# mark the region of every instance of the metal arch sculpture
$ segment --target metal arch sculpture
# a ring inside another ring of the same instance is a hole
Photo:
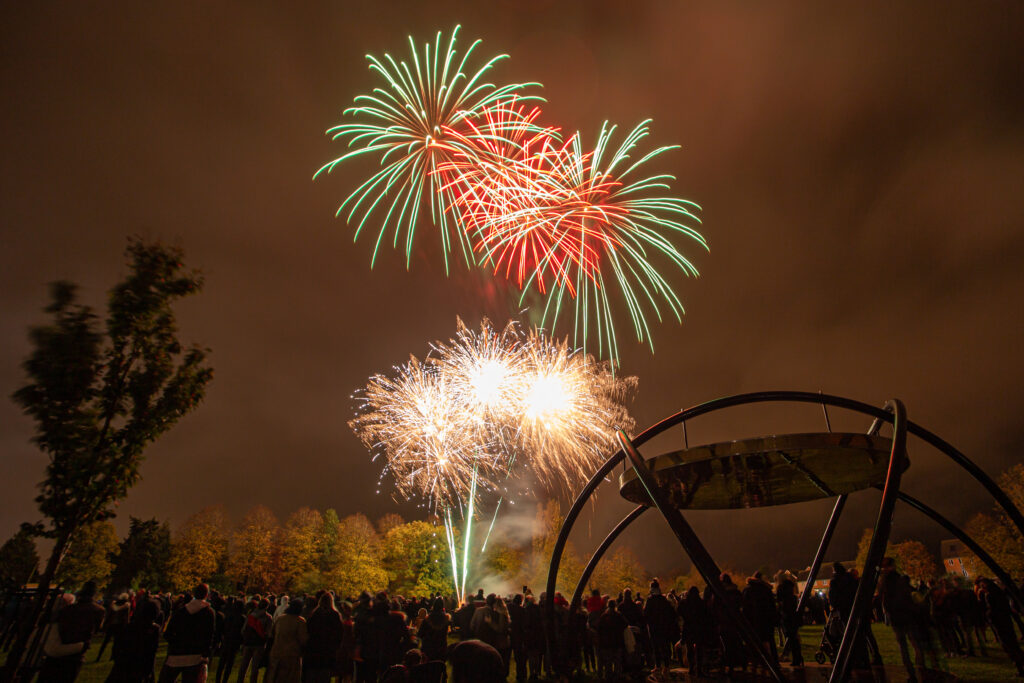
[[[620,449],[601,466],[579,494],[567,514],[555,543],[549,568],[547,592],[553,596],[562,554],[576,519],[596,489],[617,465],[629,457],[636,477],[643,481],[653,503],[662,513],[702,574],[717,569],[677,508],[666,505],[665,492],[636,448],[663,432],[692,418],[729,407],[762,402],[796,402],[836,406],[873,417],[874,421],[867,433],[874,435],[883,423],[892,423],[894,432],[885,485],[880,485],[883,495],[868,555],[868,567],[859,583],[853,616],[847,625],[830,681],[844,681],[849,672],[849,658],[856,635],[863,626],[877,577],[878,567],[887,542],[896,500],[901,500],[930,517],[963,542],[996,574],[1015,598],[1020,601],[1020,593],[1004,570],[963,531],[924,504],[899,490],[899,479],[905,466],[906,434],[911,434],[931,445],[961,467],[986,488],[1024,534],[1024,517],[1002,489],[982,470],[954,447],[930,431],[906,419],[905,410],[899,401],[891,401],[882,408],[844,397],[810,392],[771,391],[743,394],[716,399],[676,413],[648,428],[631,440],[620,431]],[[641,504],[616,526],[592,557],[574,593],[574,601],[580,597],[586,582],[596,565],[615,539],[648,508]],[[816,553],[806,585],[812,586],[845,503],[847,493],[839,496]],[[769,661],[759,644],[747,636],[748,644],[768,665],[776,680],[784,680],[777,664]],[[749,623],[740,615],[734,615],[734,621],[741,634],[749,634]],[[545,605],[548,619],[553,619],[554,601],[548,600]],[[798,604],[802,607],[808,592],[806,586]],[[694,552],[701,558],[702,571]],[[659,497],[665,507],[657,506]]]

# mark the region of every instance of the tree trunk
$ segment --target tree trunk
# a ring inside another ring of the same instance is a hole
[[[39,580],[34,603],[25,622],[19,625],[19,632],[17,638],[9,651],[5,667],[0,672],[0,680],[4,683],[13,683],[19,680],[22,673],[20,670],[26,647],[30,638],[38,625],[43,609],[46,603],[46,598],[58,568],[69,545],[70,533],[66,532],[57,539],[45,570]]]

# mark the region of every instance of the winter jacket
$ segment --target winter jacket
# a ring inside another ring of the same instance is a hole
[[[335,610],[318,607],[311,613],[306,625],[308,636],[304,665],[308,668],[329,668],[334,666],[340,649],[344,631],[342,616]]]
[[[300,616],[286,613],[276,618],[272,627],[273,643],[270,653],[271,659],[295,657],[301,657],[303,649],[308,639],[307,622]]]
[[[204,600],[194,599],[173,613],[165,631],[165,638],[168,643],[167,665],[173,667],[193,666],[211,657],[216,625],[216,616],[210,604]]]

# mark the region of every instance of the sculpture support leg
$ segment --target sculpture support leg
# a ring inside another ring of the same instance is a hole
[[[811,594],[824,558],[848,497],[846,493],[838,497],[835,504],[829,520],[824,531],[811,565],[804,589],[801,593],[797,606],[797,614],[802,615],[805,605]]]
[[[645,505],[640,505],[628,514],[607,536],[594,553],[584,570],[573,593],[571,604],[581,600],[583,591],[597,565],[617,537],[650,507]]]
[[[781,683],[785,680],[777,661],[773,660],[765,650],[751,624],[729,599],[719,577],[719,570],[712,557],[678,509],[668,503],[663,491],[629,438],[622,430],[618,430],[617,435],[619,442],[630,461],[637,475],[654,504],[662,514],[685,551],[708,585],[715,597],[721,604],[727,617],[737,629],[748,646],[756,652],[758,656],[771,672],[775,680]]]
[[[800,596],[797,607],[797,614],[802,615],[805,605],[811,594],[826,553],[849,494],[843,494],[838,497],[831,515],[825,529],[810,568],[805,586]],[[877,417],[872,423],[867,432],[869,436],[875,435],[883,422]],[[830,432],[831,428],[825,404],[822,404]]]
[[[906,453],[906,441],[907,429],[905,408],[901,401],[895,400],[886,405],[893,409],[893,442],[888,472],[882,495],[882,499],[861,577],[858,586],[851,611],[828,683],[836,683],[847,680],[852,650],[862,628],[869,627],[869,616],[871,604],[879,573],[879,566],[884,554],[890,535],[894,510],[897,499]]]

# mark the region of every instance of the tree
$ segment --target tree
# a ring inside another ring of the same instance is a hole
[[[378,534],[381,538],[385,538],[392,529],[405,523],[404,519],[398,513],[388,513],[384,515],[377,521],[376,528]]]
[[[336,511],[332,508],[328,508],[323,515],[321,535],[321,554],[319,560],[319,572],[322,574],[326,573],[337,561],[337,549],[340,520]]]
[[[57,582],[66,590],[78,590],[86,581],[94,581],[99,588],[106,585],[113,569],[119,546],[118,537],[113,524],[107,521],[93,523],[79,528],[75,534],[69,551],[62,562],[56,576]]]
[[[281,588],[280,563],[281,559],[280,536],[280,525],[275,515],[263,505],[257,505],[248,512],[232,536],[229,551],[229,561],[228,574],[246,592]]]
[[[227,518],[222,506],[209,506],[189,517],[176,532],[172,541],[169,579],[172,586],[179,590],[187,590],[202,581],[208,581],[223,570],[226,562],[228,546]]]
[[[167,522],[160,523],[156,518],[146,520],[130,517],[129,532],[121,544],[109,585],[115,590],[145,588],[160,590],[169,587],[169,576],[172,551],[170,527]]]
[[[977,514],[966,524],[965,531],[980,544],[1003,569],[1012,576],[1024,575],[1024,541],[1019,530],[1002,507],[998,506],[991,511]],[[1002,474],[997,482],[1018,509],[1024,509],[1024,464],[1017,464]],[[989,574],[988,570],[973,553],[968,553],[966,558],[967,568],[973,574]]]
[[[38,569],[39,558],[33,538],[30,530],[22,528],[0,547],[0,592],[20,587],[31,581]]]
[[[388,576],[381,563],[382,556],[380,539],[375,529],[364,514],[355,514],[342,519],[338,525],[335,551],[325,577],[331,587],[335,589],[339,596],[350,597],[358,595],[362,590],[375,591],[386,589],[388,582]]]
[[[858,551],[855,563],[856,568],[863,574],[864,566],[867,559],[867,555],[871,539],[873,533],[873,529],[865,528],[858,544]],[[897,561],[897,568],[899,568],[899,563],[895,551],[895,547],[890,541],[887,545],[884,556],[891,557]]]
[[[610,556],[603,559],[597,566],[591,584],[609,594],[614,595],[619,591],[629,588],[636,592],[646,592],[649,581],[649,576],[640,563],[633,551],[627,547],[619,547]]]
[[[389,590],[403,594],[421,596],[436,593],[450,593],[453,583],[450,562],[443,529],[424,521],[414,521],[392,527],[383,539],[382,567],[388,575]]]
[[[524,566],[527,561],[526,552],[522,549],[496,540],[491,543],[485,556],[484,567],[490,573],[500,578],[506,583],[517,586],[521,580],[527,580],[523,575]]]
[[[934,557],[923,543],[912,540],[908,540],[893,546],[894,555],[900,570],[914,581],[920,583],[935,577],[939,572],[939,567]]]
[[[319,512],[304,506],[289,517],[282,532],[281,565],[282,580],[287,588],[304,592],[311,588],[319,588],[319,566],[322,553],[324,520]]]
[[[36,501],[45,520],[35,525],[36,534],[54,539],[53,549],[39,582],[37,597],[25,628],[13,646],[2,674],[5,681],[15,678],[30,633],[38,622],[46,595],[75,534],[81,527],[113,517],[115,506],[137,481],[145,448],[199,404],[213,372],[205,363],[207,351],[195,345],[186,349],[178,339],[172,303],[201,289],[201,275],[184,270],[181,250],[132,239],[127,249],[129,275],[110,291],[104,330],[92,308],[76,301],[76,286],[66,281],[53,284],[50,304],[44,309],[53,322],[30,329],[32,351],[23,365],[30,382],[14,393],[13,399],[36,423],[34,441],[49,459]]]
[[[685,595],[689,588],[694,586],[703,592],[706,586],[706,583],[696,566],[691,566],[690,571],[686,574],[677,575],[674,581],[674,587],[678,595]]]
[[[1024,575],[1024,545],[1016,528],[1008,517],[997,512],[982,512],[972,517],[965,526],[965,530],[992,558],[1001,567],[1012,576]],[[969,574],[976,576],[989,575],[992,571],[973,554],[967,550],[965,559]]]

